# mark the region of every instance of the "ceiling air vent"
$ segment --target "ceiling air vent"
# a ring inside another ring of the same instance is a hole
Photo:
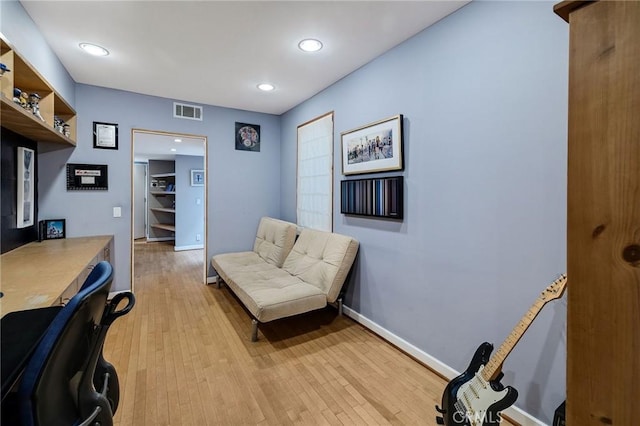
[[[202,121],[202,108],[201,106],[185,104],[182,103],[174,102],[174,110],[173,114],[174,118],[181,118],[186,119],[197,120]]]

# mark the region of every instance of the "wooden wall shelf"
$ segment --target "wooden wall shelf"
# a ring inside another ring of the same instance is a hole
[[[3,94],[0,100],[1,104],[2,126],[35,141],[42,142],[47,142],[70,146],[75,146],[76,142],[62,134],[53,130],[49,126],[19,106],[11,100],[6,99]]]
[[[16,52],[8,42],[0,37],[0,61],[11,70],[0,77],[0,100],[2,119],[2,126],[37,142],[51,143],[61,147],[76,147],[76,112],[49,84],[40,74],[37,70]],[[41,99],[39,103],[40,111],[43,121],[13,101],[14,87],[29,93],[38,93]],[[62,119],[68,126],[70,135],[68,137],[54,128],[54,116]]]

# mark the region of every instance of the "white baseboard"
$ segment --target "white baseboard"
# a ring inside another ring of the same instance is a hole
[[[381,337],[424,364],[437,373],[450,380],[461,374],[447,365],[376,323],[345,305],[343,305],[343,313]],[[548,426],[547,424],[532,416],[519,408],[513,406],[503,411],[504,414],[522,426]]]
[[[203,249],[205,245],[201,244],[200,245],[196,245],[180,246],[174,246],[174,251],[182,251],[199,249]]]
[[[147,238],[147,242],[157,242],[170,241],[174,241],[175,239],[175,237],[149,237],[151,238]]]
[[[207,284],[211,284],[216,283],[217,278],[217,274],[216,276],[207,277]]]

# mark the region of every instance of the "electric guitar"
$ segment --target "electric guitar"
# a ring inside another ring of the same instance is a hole
[[[467,370],[448,384],[444,391],[442,398],[442,408],[436,406],[436,410],[443,416],[437,416],[436,420],[439,425],[454,426],[483,426],[498,425],[501,420],[500,412],[510,406],[516,401],[518,394],[517,390],[510,386],[504,387],[500,382],[502,375],[502,364],[546,303],[562,297],[566,287],[567,277],[563,273],[559,278],[546,288],[502,344],[496,353],[489,359],[494,346],[487,342],[482,343],[476,351]]]

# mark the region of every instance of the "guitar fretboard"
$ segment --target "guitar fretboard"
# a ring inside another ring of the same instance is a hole
[[[482,377],[487,381],[494,379],[501,370],[502,364],[529,327],[546,303],[554,299],[561,297],[564,291],[567,279],[565,274],[564,274],[544,291],[541,296],[537,299],[521,319],[485,366],[481,373]],[[551,297],[548,292],[552,293]]]

